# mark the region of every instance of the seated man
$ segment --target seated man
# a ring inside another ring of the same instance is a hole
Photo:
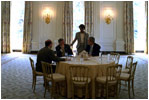
[[[65,56],[65,53],[67,53],[67,55],[73,55],[72,51],[69,45],[65,44],[64,39],[61,38],[58,40],[59,44],[56,48],[57,56],[60,57]]]
[[[95,42],[95,38],[93,37],[89,37],[88,42],[88,46],[87,44],[86,50],[90,56],[99,56],[100,49],[101,47],[97,44]]]
[[[46,40],[45,43],[45,47],[39,50],[39,51],[37,55],[37,56],[36,71],[40,72],[44,72],[42,70],[42,66],[41,61],[42,61],[50,63],[53,61],[57,62],[61,61],[65,61],[65,59],[62,59],[54,55],[54,51],[52,49],[51,51],[52,45],[52,41],[50,40]],[[53,74],[55,72],[56,68],[56,66],[52,66],[53,70]]]

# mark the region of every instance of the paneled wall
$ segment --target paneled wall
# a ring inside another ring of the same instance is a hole
[[[121,1],[95,1],[94,4],[94,24],[93,22],[94,28],[94,36],[97,43],[101,45],[101,51],[119,51],[123,52],[124,51],[123,24],[123,2]],[[32,51],[38,51],[40,48],[44,47],[44,41],[47,39],[51,39],[54,43],[53,48],[53,50],[56,44],[57,46],[57,41],[61,36],[62,38],[62,23],[63,7],[64,3],[61,1],[43,1],[45,2],[34,1],[33,4],[33,32],[32,47]],[[53,10],[53,14],[52,19],[50,24],[46,24],[43,19],[42,14],[42,12],[43,10],[46,6],[48,6]],[[110,7],[113,10],[114,14],[113,20],[112,20],[111,24],[106,24],[103,15],[104,11],[106,7]]]
[[[94,3],[94,31],[96,42],[101,45],[101,51],[124,51],[124,47],[123,30],[123,2],[121,1],[117,2],[113,1],[97,1],[95,2]],[[113,12],[114,15],[113,18],[112,22],[110,24],[106,24],[105,21],[104,16],[104,12],[106,8],[110,8]]]
[[[32,47],[32,51],[37,51],[41,48],[44,47],[44,41],[48,39],[51,39],[54,43],[53,48],[54,50],[54,46],[57,45],[57,38],[58,40],[61,36],[62,38],[62,18],[63,2],[49,1],[40,2],[38,1],[34,1],[33,4],[33,30]],[[53,11],[52,16],[51,22],[48,24],[45,23],[42,13],[43,13],[43,10],[48,6]]]

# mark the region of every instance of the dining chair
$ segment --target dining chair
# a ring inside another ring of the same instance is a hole
[[[123,81],[128,82],[128,93],[130,99],[130,82],[132,82],[132,87],[133,97],[135,95],[134,92],[134,80],[135,74],[137,63],[136,61],[135,63],[133,63],[130,73],[121,73],[120,77],[120,81]],[[121,84],[120,85],[121,87]],[[121,88],[120,87],[120,89],[121,89]]]
[[[33,59],[30,57],[29,58],[32,70],[32,80],[33,78],[32,82],[32,86],[33,92],[35,92],[36,82],[37,75],[38,76],[43,76],[43,73],[42,72],[38,72],[35,70],[34,63]]]
[[[115,63],[116,64],[118,64],[119,63],[120,55],[121,54],[115,53],[111,53],[110,55],[113,59],[114,57]]]
[[[122,70],[122,73],[129,73],[130,75],[132,65],[133,63],[133,57],[132,56],[128,56],[127,58],[126,65],[124,70]]]
[[[110,89],[108,88],[113,87],[114,91],[116,97],[118,97],[118,83],[122,67],[122,65],[114,64],[115,65],[111,65],[106,68],[106,76],[100,76],[96,77],[96,84],[100,84],[103,92],[104,94],[104,88],[106,91],[106,98],[108,98],[109,94],[108,96],[109,90]]]
[[[91,77],[90,79],[88,75],[89,71],[89,68],[82,65],[78,65],[80,66],[70,66],[69,68],[70,72],[70,76],[72,85],[72,98],[74,98],[74,91],[75,87],[81,88],[81,89],[85,88],[85,98],[88,98],[89,96],[89,91],[88,93],[89,85],[90,81],[91,83]]]
[[[52,84],[52,88],[50,89],[51,97],[52,98],[54,98],[54,95],[56,90],[55,85],[56,83],[65,82],[65,80],[66,80],[64,75],[57,73],[53,73],[52,69],[52,65],[46,62],[42,62],[44,61],[40,62],[42,63],[42,67],[44,78],[45,89],[44,94],[44,99],[46,94],[47,88],[49,90],[50,87],[49,87],[48,83],[51,82]]]

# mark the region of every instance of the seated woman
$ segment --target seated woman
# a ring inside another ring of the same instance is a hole
[[[60,38],[58,41],[59,45],[57,46],[56,47],[56,52],[58,57],[66,56],[65,55],[66,52],[68,55],[73,55],[73,53],[69,45],[65,44],[64,39]]]
[[[96,44],[95,42],[95,38],[93,37],[89,37],[88,42],[88,44],[86,50],[90,56],[99,56],[100,48],[101,48],[100,45]]]

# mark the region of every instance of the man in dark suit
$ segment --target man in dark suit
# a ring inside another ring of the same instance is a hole
[[[52,63],[52,61],[58,62],[61,61],[65,61],[65,59],[60,58],[56,56],[55,55],[53,50],[51,50],[52,46],[52,41],[50,40],[46,40],[45,43],[45,47],[39,50],[39,51],[37,55],[37,56],[36,71],[41,72],[42,72],[42,66],[41,61],[48,62],[48,63]],[[52,66],[53,70],[53,72],[55,72],[56,66]]]
[[[56,52],[58,57],[66,56],[65,55],[66,52],[68,55],[73,55],[72,51],[69,45],[65,44],[64,39],[60,38],[58,41],[59,45],[57,46],[56,47]]]
[[[86,50],[90,56],[99,56],[100,48],[101,48],[100,45],[96,44],[95,42],[95,38],[93,37],[89,37],[88,42],[88,44]]]

